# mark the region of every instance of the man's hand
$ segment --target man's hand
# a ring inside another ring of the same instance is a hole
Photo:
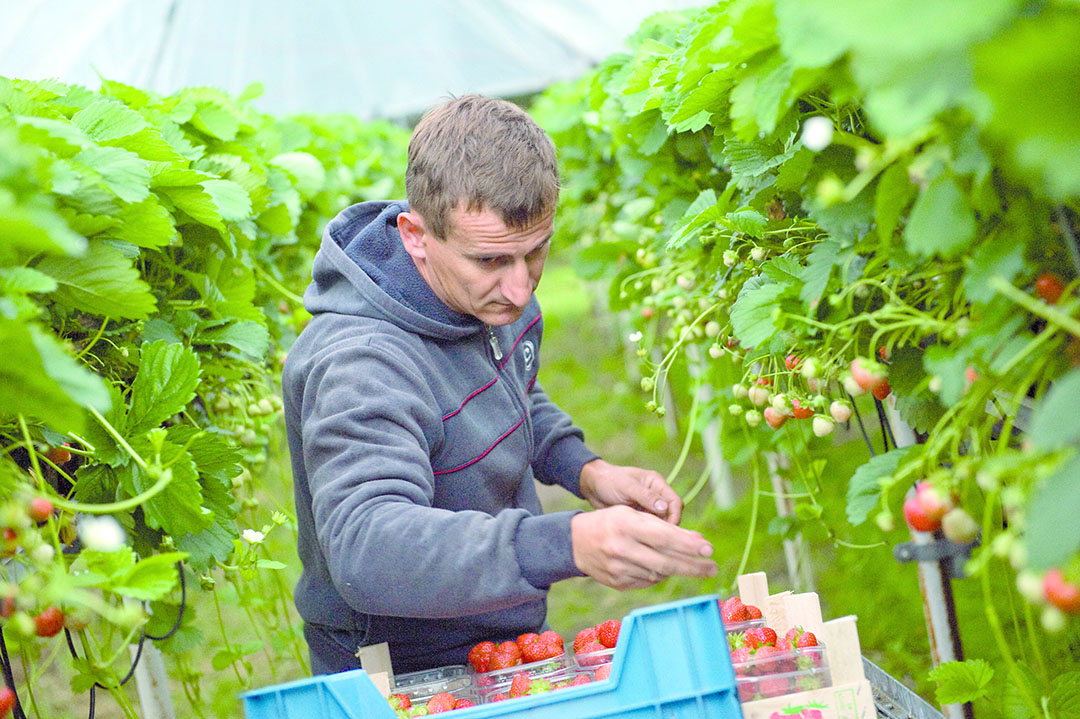
[[[654,515],[625,506],[614,506],[575,515],[571,521],[573,556],[576,566],[584,573],[604,585],[621,590],[644,588],[655,584],[669,576],[712,577],[717,573],[717,565],[709,557],[713,551],[712,546],[697,532],[680,528]]]
[[[681,521],[682,500],[658,472],[630,466],[616,466],[599,458],[584,464],[580,476],[580,487],[583,497],[596,509],[624,505],[648,512],[676,526]]]

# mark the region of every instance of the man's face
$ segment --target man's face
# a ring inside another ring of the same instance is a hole
[[[445,239],[440,240],[424,230],[422,218],[414,213],[403,213],[410,225],[419,220],[420,233],[408,236],[400,216],[399,223],[406,246],[416,262],[418,269],[440,299],[453,310],[476,317],[487,324],[495,326],[510,324],[519,318],[539,283],[553,232],[553,212],[523,230],[509,230],[495,212],[489,211],[469,212],[457,207],[451,214],[451,229]]]

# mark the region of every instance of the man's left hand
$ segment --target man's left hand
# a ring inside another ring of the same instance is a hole
[[[676,526],[681,521],[682,500],[658,472],[637,467],[613,465],[601,459],[594,459],[583,466],[580,477],[580,487],[583,497],[596,509],[619,505],[625,505],[651,513]]]

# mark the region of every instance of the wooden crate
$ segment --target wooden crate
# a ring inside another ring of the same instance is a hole
[[[744,719],[876,719],[877,715],[870,685],[864,673],[855,617],[850,615],[823,622],[818,594],[785,592],[769,595],[767,576],[760,572],[740,576],[738,580],[739,594],[744,604],[754,604],[760,608],[768,626],[782,636],[793,626],[800,626],[813,633],[825,646],[832,686],[746,702],[741,705]]]

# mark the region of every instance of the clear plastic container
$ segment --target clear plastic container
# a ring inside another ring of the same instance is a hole
[[[474,685],[482,703],[490,702],[492,697],[498,694],[509,694],[514,678],[522,673],[530,680],[545,679],[552,685],[572,679],[578,671],[569,656],[565,652],[557,657],[527,664],[476,674],[473,678]]]
[[[751,657],[749,661],[733,663],[740,702],[745,702],[831,686],[831,677],[823,644],[786,652],[777,653],[765,658]]]
[[[615,652],[615,648],[605,648],[605,649],[589,652],[575,654],[574,659],[577,667],[584,669],[590,669],[602,664],[612,663]]]
[[[733,624],[725,624],[725,631],[728,633],[744,632],[750,629],[763,627],[767,625],[763,616],[762,618],[752,619],[741,622],[731,623]]]
[[[414,705],[423,703],[436,694],[444,692],[452,694],[457,698],[466,698],[478,704],[478,695],[474,686],[473,678],[465,665],[449,665],[443,667],[404,674],[395,676],[391,693],[407,695]]]

